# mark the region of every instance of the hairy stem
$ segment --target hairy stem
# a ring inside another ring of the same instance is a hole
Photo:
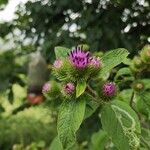
[[[98,97],[97,93],[88,85],[87,86],[86,91],[91,95],[96,98]]]
[[[103,101],[101,99],[93,89],[88,85],[87,86],[86,91],[91,97],[92,95],[93,101],[95,101],[96,103],[103,104]]]

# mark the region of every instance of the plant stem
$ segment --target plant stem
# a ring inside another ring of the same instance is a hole
[[[92,100],[97,103],[100,103],[100,101],[94,97],[89,93],[87,91],[87,93],[91,98],[92,96]]]
[[[95,91],[88,85],[87,86],[86,91],[91,95],[96,98],[98,97]]]
[[[86,91],[91,97],[92,95],[93,101],[94,101],[99,104],[103,104],[103,102],[100,97],[99,98],[97,94],[88,84],[86,90]]]
[[[135,111],[139,118],[140,120],[141,116],[140,115],[134,107],[133,105],[134,103],[134,98],[135,94],[133,90],[131,97],[130,103],[130,107]]]
[[[133,105],[134,95],[134,91],[133,91],[131,96],[130,103],[131,108],[135,109],[134,108]]]

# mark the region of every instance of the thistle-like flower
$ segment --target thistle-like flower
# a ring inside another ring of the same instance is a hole
[[[54,62],[53,66],[58,69],[63,65],[63,61],[60,59],[56,59]]]
[[[65,84],[63,88],[65,93],[67,94],[71,94],[75,91],[75,87],[73,83],[71,82],[67,83],[66,86]]]
[[[51,87],[50,83],[45,83],[42,88],[42,92],[45,93],[49,92],[51,88]]]
[[[81,48],[82,47],[76,47],[75,49],[71,51],[69,55],[69,59],[74,66],[78,69],[82,69],[86,67],[87,67],[88,63],[89,65],[90,59],[90,53],[88,52],[83,51]]]
[[[100,57],[91,57],[90,60],[90,65],[94,67],[99,68],[101,66],[101,62],[99,58]]]
[[[116,85],[114,83],[110,82],[106,83],[105,83],[102,88],[103,95],[109,97],[111,97],[115,95],[116,93]]]

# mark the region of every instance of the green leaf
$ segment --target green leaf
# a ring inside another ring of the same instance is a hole
[[[85,109],[85,104],[86,106],[85,99],[78,99],[76,100],[64,101],[62,105],[61,106],[58,116],[58,125],[57,123],[58,136],[62,144],[64,149],[68,149],[72,147],[75,144],[76,138],[75,134],[76,132],[79,128],[81,124],[84,117]]]
[[[63,150],[62,145],[57,135],[56,139],[55,137],[51,144],[49,150],[62,150],[62,148]]]
[[[55,51],[56,58],[59,59],[57,58],[66,59],[66,56],[67,58],[69,51],[70,53],[70,49],[63,47],[57,46],[59,47],[55,47],[54,51]]]
[[[128,67],[123,67],[125,68],[121,68],[120,71],[119,69],[115,77],[115,81],[116,80],[121,76],[132,76],[132,72],[131,71]],[[133,79],[134,79],[134,78],[133,77]]]
[[[145,99],[143,94],[145,93],[145,92],[141,94],[137,94],[136,92],[135,97],[136,103],[135,107],[136,105],[136,110],[141,113],[147,116],[149,116],[150,112],[150,105],[149,101],[146,100],[148,99]]]
[[[103,55],[105,56],[102,57],[102,61],[103,65],[101,72],[100,70],[100,77],[103,78],[116,66],[125,60],[128,55],[129,54],[127,50],[123,48],[118,48],[120,49],[117,49],[110,51]]]
[[[132,89],[127,89],[123,90],[117,94],[119,95],[117,96],[118,100],[123,101],[129,104],[130,104],[130,101],[133,91]]]
[[[76,95],[77,99],[81,94],[83,94],[86,88],[86,81],[81,81],[83,82],[79,81],[81,82],[77,82],[76,91]]]
[[[132,59],[128,58],[125,58],[123,61],[124,64],[130,66],[132,63]]]
[[[139,141],[138,134],[142,133],[141,132],[140,124],[137,116],[135,112],[124,102],[119,101],[115,101],[110,104],[105,105],[102,110],[101,117],[102,124],[103,128],[107,133],[110,138],[111,136],[112,141],[119,150],[129,150],[136,149],[139,145]]]
[[[86,107],[84,119],[86,119],[92,115],[97,109],[99,105],[95,102],[93,101],[93,97],[88,95],[85,95],[86,101]]]
[[[92,136],[91,143],[92,141],[91,149],[94,150],[104,150],[106,142],[108,141],[107,133],[105,131],[101,130],[99,131],[98,132],[93,134]]]
[[[141,81],[144,85],[144,88],[145,90],[150,89],[150,79],[144,79],[140,80],[137,81]]]
[[[149,141],[150,137],[150,130],[145,128],[142,128],[141,137],[141,145],[143,145],[146,149],[144,150],[149,150],[150,148],[150,139]],[[140,150],[141,150],[141,149],[140,148]]]
[[[143,92],[140,96],[141,98],[148,107],[150,110],[150,92]]]

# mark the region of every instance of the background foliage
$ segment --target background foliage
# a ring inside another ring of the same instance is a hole
[[[17,7],[15,18],[9,22],[0,22],[0,40],[2,44],[0,46],[0,106],[1,116],[0,130],[3,131],[0,135],[0,149],[11,149],[15,143],[25,145],[31,144],[30,147],[35,147],[49,145],[51,141],[56,135],[56,116],[57,112],[51,112],[47,111],[47,104],[49,107],[49,101],[39,106],[29,106],[26,99],[27,95],[28,83],[27,77],[28,73],[28,65],[29,61],[35,63],[35,59],[29,59],[30,55],[34,52],[40,51],[48,64],[48,69],[55,58],[54,47],[59,46],[64,46],[70,48],[75,45],[85,43],[90,46],[91,51],[101,51],[105,52],[110,49],[121,47],[128,49],[130,53],[129,57],[132,58],[145,44],[150,43],[150,4],[149,0],[140,1],[140,0],[93,0],[37,0],[31,1],[29,0],[25,5],[21,4]],[[143,97],[140,95],[145,101],[139,101],[138,109],[144,113],[149,119],[149,103],[145,97],[149,97],[148,92]],[[92,137],[91,147],[97,147],[95,139],[102,141],[102,145],[108,142],[105,133],[103,131],[98,139],[96,133]],[[89,135],[78,136],[80,141],[90,139],[93,131],[98,131],[99,125],[95,124],[94,128],[89,131]],[[0,10],[4,9],[8,2],[8,0],[0,0]],[[89,117],[88,121],[81,126],[86,132],[86,126],[91,126],[91,121]],[[148,129],[143,129],[142,132],[148,140],[149,138],[149,131],[144,131]],[[129,90],[121,93],[120,99],[124,101],[123,93],[133,93]],[[33,142],[39,142],[44,140],[46,144],[36,144]],[[97,115],[93,114],[92,118],[97,119]],[[40,118],[36,118],[36,116],[40,116],[40,113],[44,115]],[[148,73],[144,73],[144,77],[148,77]],[[81,146],[86,147],[86,143],[82,143]],[[47,122],[44,121],[43,117],[46,117]],[[142,109],[144,105],[148,109]],[[31,137],[30,141],[25,137]],[[146,139],[145,145],[149,144]],[[19,97],[15,95],[19,93]],[[117,80],[120,75],[118,74]],[[28,115],[31,113],[33,116]],[[18,92],[20,90],[23,92]],[[84,130],[79,131],[79,133]]]

